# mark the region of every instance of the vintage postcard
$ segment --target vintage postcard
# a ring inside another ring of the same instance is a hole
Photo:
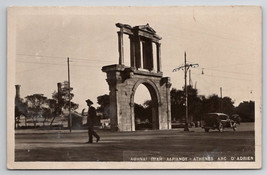
[[[190,6],[186,7],[171,6],[167,7],[9,7],[7,11],[8,22],[7,95],[7,168],[12,169],[259,169],[262,165],[262,23],[262,11],[260,6]]]

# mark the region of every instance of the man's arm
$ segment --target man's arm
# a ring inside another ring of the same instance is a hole
[[[82,116],[84,116],[85,107],[82,111]]]

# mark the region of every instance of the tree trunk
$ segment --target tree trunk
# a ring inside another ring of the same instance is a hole
[[[36,128],[36,124],[35,117],[33,117],[33,120],[34,128]]]
[[[43,128],[45,125],[45,123],[47,119],[47,117],[45,117],[43,123]]]
[[[59,113],[55,111],[51,114],[53,114],[53,117],[50,123],[50,126],[51,128],[55,119],[59,114]]]
[[[56,117],[55,115],[51,121],[50,126],[51,128],[52,126],[52,125]]]

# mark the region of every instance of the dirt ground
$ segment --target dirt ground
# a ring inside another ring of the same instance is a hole
[[[68,130],[16,130],[15,139],[15,161],[227,161],[232,157],[236,160],[254,161],[255,149],[254,123],[241,123],[236,132],[226,128],[223,133],[214,130],[208,133],[204,132],[202,128],[190,128],[190,132],[184,132],[183,129],[165,130],[155,130],[128,132],[113,132],[101,130],[96,131],[101,137],[100,143],[86,144],[88,138],[86,130],[75,130],[70,133]]]

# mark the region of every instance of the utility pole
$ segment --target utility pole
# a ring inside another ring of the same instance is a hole
[[[222,110],[222,102],[223,104],[222,95],[222,87],[220,87],[220,112],[224,112]]]
[[[69,129],[71,133],[72,129],[72,124],[71,109],[71,97],[70,90],[71,92],[70,81],[70,72],[69,61],[69,57],[67,58],[68,72],[68,84],[69,98]]]
[[[185,124],[184,131],[189,131],[188,118],[188,99],[187,84],[187,71],[189,68],[185,65],[187,65],[186,60],[186,51],[184,54],[184,66],[185,64],[184,71],[185,87],[185,98],[186,96],[185,101],[186,113],[185,120]]]
[[[193,67],[194,68],[200,66],[197,64],[187,64],[186,57],[186,51],[184,54],[184,65],[177,68],[173,69],[173,72],[175,72],[181,69],[184,70],[185,87],[184,89],[185,91],[185,106],[186,110],[184,111],[186,111],[185,120],[185,124],[184,131],[189,131],[189,122],[188,118],[189,120],[188,115],[188,99],[187,84],[187,71],[191,68],[189,67]]]

